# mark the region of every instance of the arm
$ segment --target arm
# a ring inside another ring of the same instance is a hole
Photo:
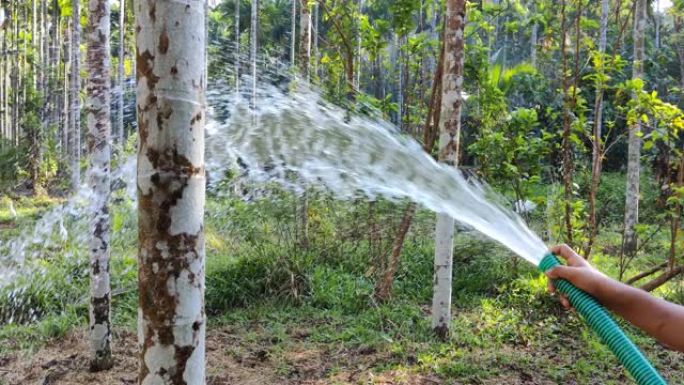
[[[588,262],[579,256],[567,245],[561,245],[551,248],[552,252],[567,261],[567,265],[557,267],[547,272],[547,276],[552,279],[564,279],[570,282],[580,289],[592,295],[607,308],[667,346],[684,352],[684,334],[680,331],[684,323],[684,306],[677,305],[655,297],[644,291],[611,279],[592,267]],[[567,309],[571,306],[567,299],[561,296],[561,302]],[[550,281],[549,287],[552,292],[556,291]]]

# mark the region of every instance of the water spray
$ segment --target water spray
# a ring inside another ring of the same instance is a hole
[[[554,285],[559,292],[565,295],[577,311],[591,328],[609,348],[625,368],[633,377],[639,385],[648,385],[667,384],[648,360],[622,330],[602,305],[592,296],[565,280],[559,279],[554,281]],[[561,264],[557,257],[553,254],[546,254],[539,264],[539,269],[543,272],[548,271]]]

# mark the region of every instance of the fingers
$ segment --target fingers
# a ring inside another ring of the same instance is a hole
[[[564,279],[569,281],[574,282],[577,272],[576,268],[569,266],[556,266],[556,267],[546,272],[547,277],[551,279]]]
[[[566,261],[568,265],[573,266],[583,265],[586,261],[576,253],[572,248],[565,244],[560,244],[562,245],[557,245],[550,248],[550,251],[554,254],[561,257]]]
[[[570,302],[566,296],[564,295],[562,295],[558,298],[560,298],[560,302],[563,307],[568,310],[572,308],[572,306]]]
[[[556,289],[554,285],[553,284],[552,280],[548,280],[547,284],[547,288],[549,292],[553,295],[556,293]]]

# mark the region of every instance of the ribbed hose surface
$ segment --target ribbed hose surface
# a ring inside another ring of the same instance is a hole
[[[648,385],[667,384],[648,360],[625,334],[601,304],[595,298],[563,279],[554,281],[554,285],[558,291],[566,296],[577,311],[610,349],[626,369],[634,378],[639,385]],[[561,264],[554,254],[547,254],[542,260],[539,265],[540,270],[545,272]]]

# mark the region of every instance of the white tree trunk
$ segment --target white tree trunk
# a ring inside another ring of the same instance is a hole
[[[311,28],[312,24],[310,8],[309,7],[308,0],[301,0],[300,19],[300,42],[299,51],[300,71],[306,80],[308,81],[310,76],[311,49]]]
[[[623,249],[625,253],[630,254],[636,252],[637,242],[637,238],[635,227],[638,222],[639,192],[640,165],[641,149],[641,139],[639,136],[642,124],[639,118],[636,123],[629,127],[628,154],[625,211],[624,230]],[[644,46],[644,37],[646,25],[646,0],[636,0],[634,20],[634,46],[633,79],[643,78]]]
[[[252,92],[251,107],[254,108],[256,107],[257,67],[257,45],[258,25],[257,26],[258,19],[257,17],[258,13],[258,0],[252,0],[251,9],[250,34],[250,52],[252,79]]]
[[[296,36],[297,38],[296,29],[296,21],[297,9],[296,5],[298,0],[291,0],[291,34],[290,61],[291,68],[295,69],[296,61],[295,55],[296,49]]]
[[[439,153],[439,160],[453,166],[457,166],[459,154],[461,119],[464,64],[464,30],[466,10],[466,0],[446,0],[446,15],[444,71],[442,81],[442,100],[440,126]],[[451,303],[452,269],[454,222],[452,218],[440,213],[437,217],[435,236],[434,289],[432,307],[432,327],[441,338],[445,338],[448,334],[451,317]]]
[[[86,32],[88,77],[86,88],[86,102],[85,107],[88,130],[88,159],[87,182],[93,193],[91,198],[90,239],[91,289],[90,312],[90,343],[91,347],[90,368],[93,372],[111,368],[113,363],[111,354],[110,287],[109,264],[110,225],[109,210],[110,182],[110,67],[110,46],[109,42],[110,26],[110,9],[108,0],[88,0],[88,19]]]
[[[81,151],[80,134],[80,35],[81,30],[80,21],[80,0],[72,0],[72,30],[71,34],[72,40],[71,46],[70,75],[70,109],[69,113],[70,131],[70,137],[71,159],[70,163],[71,169],[71,187],[74,192],[80,187],[80,155]]]
[[[204,269],[205,254],[203,224],[205,193],[204,141],[206,70],[204,65],[206,47],[205,0],[174,1],[136,0],[137,93],[137,105],[140,142],[138,156],[139,236],[139,294],[140,298],[138,327],[140,351],[139,385],[205,385],[205,354]]]
[[[240,9],[241,1],[237,0],[235,2],[235,60],[235,69],[234,67],[235,75],[235,87],[236,95],[239,95],[240,85],[240,67],[241,53],[240,30]]]
[[[119,21],[119,38],[118,61],[119,59],[118,68],[118,84],[119,92],[117,96],[118,113],[117,118],[117,139],[120,145],[123,147],[125,139],[124,126],[124,88],[125,90],[124,75],[125,47],[124,48],[125,38],[125,0],[120,0]]]

